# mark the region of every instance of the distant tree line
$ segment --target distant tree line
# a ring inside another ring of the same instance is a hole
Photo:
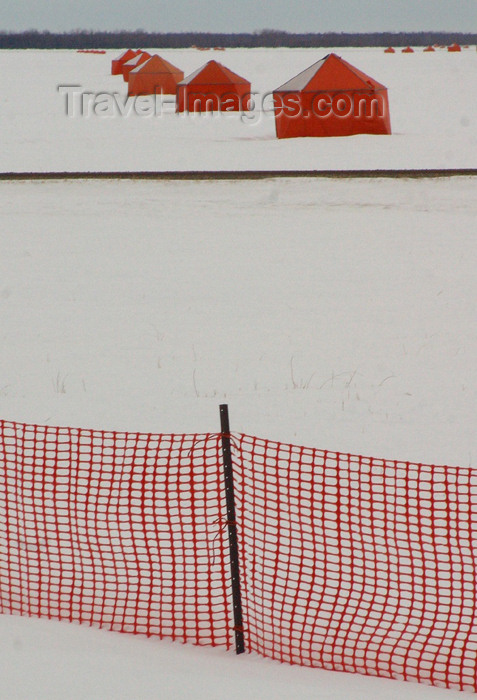
[[[447,45],[456,42],[460,44],[477,44],[477,33],[422,32],[328,33],[290,33],[283,31],[267,29],[251,33],[198,33],[194,32],[172,33],[156,33],[139,29],[134,31],[116,31],[106,32],[79,30],[61,33],[32,30],[17,32],[0,31],[0,49],[99,49],[146,48],[183,48],[194,47],[205,48],[214,47],[237,48],[276,47],[307,48],[324,47],[339,47],[424,46],[436,44]]]

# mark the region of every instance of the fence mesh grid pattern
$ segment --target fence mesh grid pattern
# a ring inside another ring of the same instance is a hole
[[[440,686],[476,691],[477,623],[476,597],[477,517],[477,473],[469,469],[430,466],[374,459],[297,447],[240,435],[236,439],[242,467],[236,471],[244,593],[247,646],[261,654],[292,663],[428,683]]]
[[[232,442],[245,643],[247,649],[280,661],[414,681],[477,692],[477,471],[469,468],[443,467],[368,458],[289,445],[233,433]],[[220,434],[156,435],[32,426],[0,421],[0,611],[77,621],[117,630],[231,648],[234,636]]]
[[[154,635],[192,643],[230,646],[233,640],[229,622],[231,604],[226,559],[228,544],[221,522],[224,502],[218,438],[205,435],[152,435],[31,426],[0,422],[0,611],[77,621],[121,631]]]

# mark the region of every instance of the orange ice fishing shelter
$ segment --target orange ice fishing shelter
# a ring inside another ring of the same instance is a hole
[[[184,72],[158,55],[154,55],[145,62],[134,68],[129,72],[128,83],[128,96],[158,94],[176,94],[177,85],[184,77]]]
[[[361,134],[390,134],[391,130],[387,88],[333,53],[326,56],[278,88],[273,91],[275,115],[277,138],[341,136]]]
[[[448,52],[459,52],[461,51],[461,47],[459,44],[455,43],[447,47]]]
[[[203,66],[178,83],[177,89],[176,112],[235,111],[247,110],[250,97],[251,83],[247,80],[236,74],[215,60],[211,60]]]
[[[148,52],[140,51],[138,54],[123,64],[122,74],[125,81],[127,82],[129,78],[130,71],[142,64],[146,62],[151,56]]]
[[[395,49],[393,47],[389,47],[384,50],[384,53],[389,53],[393,54],[395,53]]]
[[[117,58],[112,60],[111,75],[123,75],[123,65],[128,61],[133,58],[141,52],[137,50],[127,49]]]

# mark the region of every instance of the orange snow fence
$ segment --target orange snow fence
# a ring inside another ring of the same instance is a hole
[[[273,91],[277,138],[305,137],[346,136],[358,134],[391,134],[391,129],[387,88],[333,53],[326,56],[278,88]]]
[[[177,85],[177,93],[176,112],[182,112],[237,111],[248,110],[251,90],[251,83],[216,61],[212,60],[188,76]]]
[[[142,633],[191,643],[230,646],[232,633],[229,623],[229,589],[226,539],[223,527],[224,500],[217,439],[206,435],[149,435],[31,426],[0,422],[0,611],[80,622],[122,632]]]
[[[297,446],[231,433],[232,453],[245,649],[288,663],[411,681],[473,692],[477,692],[477,469],[439,466],[370,458]],[[104,628],[205,645],[233,647],[234,627],[225,493],[222,472],[221,434],[146,434],[38,426],[0,421],[0,612],[73,621]]]

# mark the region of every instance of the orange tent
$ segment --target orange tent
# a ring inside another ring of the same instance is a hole
[[[158,55],[154,55],[145,62],[134,68],[129,72],[128,85],[128,95],[172,94],[176,94],[177,83],[184,78],[184,73],[179,69]]]
[[[250,97],[251,83],[214,60],[212,60],[188,76],[177,85],[176,112],[233,111],[247,110]]]
[[[384,50],[384,53],[393,54],[395,53],[395,51],[393,47],[389,47]]]
[[[431,46],[430,45],[423,50],[425,52],[435,52],[435,49]]]
[[[456,43],[453,44],[447,47],[447,50],[450,52],[460,52],[461,50],[461,46]]]
[[[123,65],[128,61],[133,58],[141,52],[137,50],[127,49],[117,58],[112,60],[112,64],[111,75],[123,75]]]
[[[143,51],[139,51],[137,55],[132,58],[124,63],[122,71],[123,77],[126,82],[128,81],[130,71],[148,60],[152,56],[147,52]]]
[[[277,138],[305,137],[344,136],[359,134],[390,134],[391,130],[387,88],[333,53],[326,56],[275,90],[273,94],[274,98],[276,130]]]
[[[414,50],[409,46],[405,47],[407,48],[402,49],[402,53],[414,53]]]

